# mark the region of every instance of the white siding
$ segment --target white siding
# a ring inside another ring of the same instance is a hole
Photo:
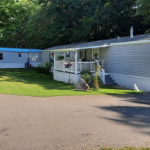
[[[46,62],[49,61],[49,57],[50,53],[49,55],[50,52],[46,52],[48,51],[44,52],[46,51],[42,51],[42,63],[44,66]]]
[[[3,53],[3,60],[0,60],[0,68],[25,68],[25,64],[27,61],[28,53],[11,52],[3,52],[1,51],[0,53]],[[30,63],[31,63],[33,67],[37,67],[38,64],[41,63],[42,59],[41,57],[41,53],[30,53],[31,58],[30,59]],[[18,54],[21,54],[21,57],[18,57]]]
[[[137,45],[128,45],[112,46],[109,48],[108,55],[108,72],[111,73],[127,75],[143,77],[150,78],[150,44],[139,44]]]
[[[42,53],[31,53],[30,58],[30,63],[33,63],[42,62]]]
[[[99,59],[102,60],[108,60],[109,47],[105,47],[103,48],[99,48]]]
[[[0,52],[1,53],[3,53],[3,60],[0,60],[0,64],[3,63],[26,63],[27,61],[27,53],[23,53],[13,52]],[[18,54],[21,54],[21,57],[18,57]]]
[[[102,60],[107,60],[107,68],[106,66],[108,72],[118,85],[133,89],[133,85],[136,84],[140,90],[146,91],[150,91],[150,43],[143,43],[145,44],[141,44],[119,45],[112,45],[111,47],[101,48],[99,50],[99,59]]]
[[[136,84],[139,89],[140,90],[148,92],[150,92],[150,78],[145,78],[133,76],[124,75],[120,74],[122,75],[118,74],[110,74],[113,79],[118,85],[132,89],[134,89],[134,86],[132,85]]]
[[[0,68],[25,68],[25,63],[0,63]]]

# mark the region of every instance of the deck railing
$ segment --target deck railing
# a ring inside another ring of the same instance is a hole
[[[94,62],[77,62],[77,73],[79,73],[83,70],[91,70],[89,71],[94,72]]]
[[[69,62],[73,65],[71,67],[67,68],[66,69],[63,61],[55,61],[55,70],[66,72],[75,73],[75,69],[76,65],[75,67],[75,62]],[[77,73],[79,73],[83,70],[91,70],[89,71],[94,72],[94,62],[76,62],[77,66]]]
[[[64,61],[55,61],[55,70],[69,73],[75,73],[75,69],[76,65],[75,67],[75,62],[69,62],[73,65],[71,67],[67,68],[65,68]],[[76,62],[77,66],[77,74],[81,74],[79,73],[83,70],[90,70],[91,72],[95,72],[94,66],[94,62]],[[102,80],[105,85],[105,69],[102,68],[99,64],[100,63],[97,63],[99,66],[100,67],[99,76]]]

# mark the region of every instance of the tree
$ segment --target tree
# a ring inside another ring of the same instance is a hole
[[[113,38],[117,36],[125,36],[129,34],[130,25],[131,26],[139,24],[140,27],[139,21],[137,16],[134,17],[136,10],[132,9],[135,4],[136,0],[131,1],[129,0],[122,0],[124,1],[116,0],[115,1],[109,0],[92,0],[94,1],[88,0],[80,0],[76,1],[72,0],[49,0],[49,2],[37,12],[30,21],[29,26],[30,40],[32,37],[36,37],[33,42],[37,44],[37,46],[44,48],[49,47],[54,45],[58,45],[74,43],[81,42],[104,39]],[[138,30],[134,30],[137,32],[138,34]]]
[[[141,15],[145,17],[144,22],[146,25],[150,25],[150,0],[138,0],[137,3],[137,15]],[[149,30],[146,32],[150,32],[150,28]]]
[[[16,2],[12,0],[6,0],[5,2],[1,2],[1,4],[5,4],[6,10],[4,11],[1,9],[0,8],[0,12],[4,12],[3,15],[2,16],[0,30],[1,28],[0,35],[1,33],[0,41],[0,45],[6,47],[17,47],[15,46],[21,47],[25,45],[26,44],[24,36],[25,36],[26,25],[29,19],[29,16],[32,15],[33,10],[35,10],[37,6],[37,2],[33,0],[34,1],[28,0],[23,0]]]
[[[21,17],[26,11],[25,4],[27,4],[28,0],[14,1],[16,0],[1,0],[0,3],[0,15],[1,13],[0,22],[0,28],[6,27],[5,28],[15,23],[19,16]]]
[[[100,0],[38,0],[40,1],[34,0],[31,1],[27,0],[22,0],[15,4],[15,9],[19,6],[17,10],[18,13],[14,16],[9,18],[16,18],[14,19],[7,19],[9,24],[13,20],[16,24],[8,27],[0,31],[2,37],[0,43],[1,46],[33,48],[39,48],[43,49],[49,47],[57,45],[62,45],[81,42],[85,42],[105,39],[114,38],[118,36],[128,36],[129,32],[130,26],[134,26],[134,34],[143,34],[148,28],[148,26],[142,23],[144,20],[144,16],[140,15],[136,15],[136,9],[134,9],[137,0]]]

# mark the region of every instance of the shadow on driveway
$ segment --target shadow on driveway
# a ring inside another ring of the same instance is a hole
[[[95,107],[97,108],[103,110],[112,112],[117,113],[119,117],[116,117],[116,115],[113,117],[112,118],[113,114],[111,117],[103,117],[103,118],[114,122],[121,123],[124,125],[131,126],[139,129],[139,132],[150,135],[150,93],[144,93],[146,94],[141,94],[119,95],[113,97],[122,98],[121,101],[123,101],[123,105],[120,106],[116,104],[117,105],[102,107]],[[129,103],[126,107],[126,102],[131,102],[130,103],[130,106]]]

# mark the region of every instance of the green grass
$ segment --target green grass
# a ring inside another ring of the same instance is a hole
[[[0,72],[0,93],[2,94],[21,95],[30,96],[45,97],[64,96],[68,96],[87,95],[106,95],[121,94],[125,94],[138,93],[131,90],[126,90],[118,89],[111,87],[101,87],[98,91],[94,91],[91,87],[90,91],[75,91],[73,90],[75,86],[73,85],[67,84],[62,82],[58,82],[53,80],[53,75],[49,75],[41,74],[37,73],[34,69],[1,69]]]

